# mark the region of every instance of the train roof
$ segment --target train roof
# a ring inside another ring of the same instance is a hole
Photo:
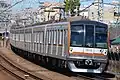
[[[25,27],[37,26],[38,25],[53,24],[59,23],[62,24],[64,22],[69,22],[73,24],[74,26],[74,24],[77,25],[78,23],[78,25],[82,23],[87,24],[94,24],[107,26],[108,25],[97,21],[94,21],[88,19],[88,18],[80,16],[73,16],[75,17],[71,17],[59,20],[51,20],[43,22],[39,23],[41,22],[29,25],[26,25]],[[23,28],[24,26],[16,25],[14,25],[10,28]],[[18,27],[16,27],[16,26],[17,26]]]
[[[80,20],[76,21],[72,21],[71,24],[73,25],[75,25],[84,24],[82,23],[87,24],[93,24],[98,25],[107,26],[107,24],[101,22],[89,20]]]

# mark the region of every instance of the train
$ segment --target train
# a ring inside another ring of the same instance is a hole
[[[10,34],[10,32],[8,31],[4,32],[2,34],[2,40],[4,38],[8,39]]]
[[[88,20],[83,20],[85,19],[81,20],[76,20],[70,21],[66,20],[66,21],[53,22],[47,23],[49,22],[45,22],[37,24],[22,26],[12,26],[10,30],[10,41],[11,49],[15,51],[20,52],[25,55],[25,56],[34,58],[34,59],[46,62],[47,64],[59,67],[69,68],[68,69],[73,72],[93,73],[102,73],[105,71],[108,61],[108,55],[107,57],[108,51],[108,44],[109,44],[107,40],[108,40],[108,26],[107,24],[96,21]]]

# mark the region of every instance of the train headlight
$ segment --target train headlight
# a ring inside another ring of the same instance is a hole
[[[69,52],[72,53],[73,49],[74,48],[70,48]]]
[[[104,55],[107,55],[107,52],[104,52]]]

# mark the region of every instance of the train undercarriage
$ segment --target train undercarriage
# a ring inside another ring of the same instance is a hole
[[[54,68],[66,68],[73,72],[77,72],[92,73],[101,73],[106,69],[107,65],[105,65],[109,62],[105,59],[101,60],[93,59],[86,59],[88,58],[84,59],[77,59],[74,57],[75,58],[71,57],[67,57],[66,60],[59,59],[51,57],[45,56],[40,55],[35,53],[31,53],[27,51],[25,51],[21,49],[15,47],[11,45],[11,49],[17,54],[23,57],[24,58],[34,62],[38,62],[36,63],[41,64],[41,62],[46,65],[51,66]]]

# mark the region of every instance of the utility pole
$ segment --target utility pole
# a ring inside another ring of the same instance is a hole
[[[97,20],[101,22],[103,21],[104,10],[103,12],[104,7],[103,0],[94,0],[94,1],[97,5],[98,6],[97,11],[98,12],[97,15]]]

